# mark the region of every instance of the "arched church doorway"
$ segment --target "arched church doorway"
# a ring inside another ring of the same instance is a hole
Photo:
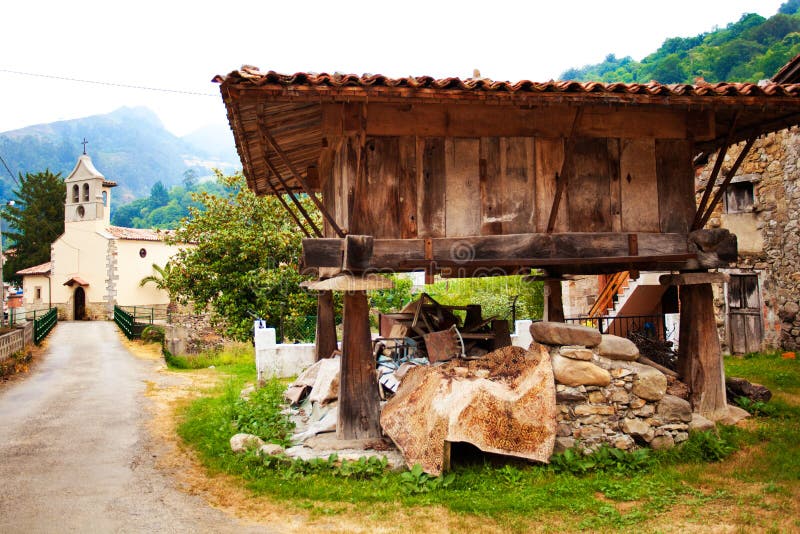
[[[81,320],[85,318],[85,314],[86,310],[85,305],[85,292],[83,287],[78,286],[75,290],[73,299],[74,303],[74,320]]]

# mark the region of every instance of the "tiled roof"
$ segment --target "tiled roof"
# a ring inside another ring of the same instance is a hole
[[[638,84],[565,81],[534,82],[529,80],[522,80],[517,82],[497,81],[485,78],[471,78],[463,79],[452,77],[437,79],[429,76],[392,78],[377,74],[371,75],[312,73],[301,72],[290,75],[270,71],[263,73],[254,66],[243,66],[240,70],[231,72],[226,77],[216,76],[213,81],[239,87],[262,87],[272,85],[287,88],[314,88],[322,92],[328,89],[353,89],[365,91],[382,88],[420,91],[414,96],[439,96],[443,93],[458,92],[517,95],[554,93],[561,94],[589,95],[594,94],[641,95],[651,97],[690,97],[784,96],[795,97],[800,95],[800,84],[785,85],[769,82],[761,85],[749,83],[704,83],[699,85],[650,83]]]
[[[790,83],[797,83],[800,79],[800,54],[798,54],[778,71],[772,78],[772,82],[785,84]]]
[[[174,232],[167,230],[161,230],[129,228],[114,226],[110,226],[106,229],[112,236],[118,239],[129,240],[152,241],[161,241],[167,236],[172,234]]]
[[[17,271],[16,275],[42,275],[50,273],[52,266],[52,262],[48,262]]]

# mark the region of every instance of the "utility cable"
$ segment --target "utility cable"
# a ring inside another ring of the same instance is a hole
[[[2,155],[0,155],[0,160],[7,171],[16,184],[19,185],[18,179],[17,178],[10,169]]]
[[[120,83],[92,80],[45,74],[33,73],[0,68],[0,72],[26,76],[52,79],[98,85],[151,91],[199,96],[218,97],[218,94],[210,93],[204,93],[191,91],[172,89],[151,87]]]

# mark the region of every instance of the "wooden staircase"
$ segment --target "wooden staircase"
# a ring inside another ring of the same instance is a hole
[[[630,271],[621,271],[610,276],[606,284],[592,307],[588,313],[588,317],[596,317],[605,315],[609,309],[614,307],[614,298],[622,292],[627,287],[630,276]]]

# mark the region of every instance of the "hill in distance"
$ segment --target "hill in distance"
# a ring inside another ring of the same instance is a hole
[[[191,168],[199,176],[209,175],[214,166],[230,173],[241,167],[234,145],[232,134],[225,126],[210,126],[179,138],[167,130],[153,111],[143,107],[124,107],[107,114],[26,127],[21,129],[0,133],[0,153],[14,173],[39,172],[48,168],[54,172],[61,172],[65,178],[72,169],[83,150],[81,143],[85,137],[88,142],[87,151],[95,165],[106,178],[119,184],[116,203],[147,196],[153,184],[160,181],[167,187],[180,183],[184,173]],[[10,198],[14,185],[6,172],[0,183],[3,198]]]
[[[619,58],[610,53],[602,63],[566,70],[560,78],[564,80],[636,83],[649,83],[652,79],[665,84],[680,83],[693,84],[698,77],[710,83],[725,81],[734,82],[755,82],[770,78],[800,51],[800,0],[789,0],[782,5],[776,14],[767,19],[757,14],[744,14],[739,21],[713,31],[690,37],[675,37],[667,39],[657,51],[647,56],[640,62],[629,57]]]

